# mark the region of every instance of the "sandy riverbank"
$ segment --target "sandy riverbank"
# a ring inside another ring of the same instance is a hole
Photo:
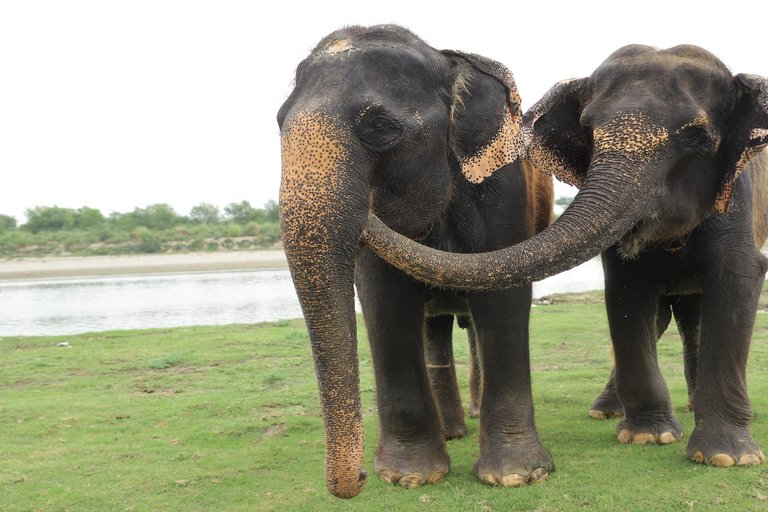
[[[257,251],[223,252],[173,254],[124,255],[118,256],[57,257],[11,259],[0,260],[0,280],[36,279],[141,274],[160,274],[164,273],[259,269],[270,268],[287,268],[287,262],[283,250],[261,250]]]

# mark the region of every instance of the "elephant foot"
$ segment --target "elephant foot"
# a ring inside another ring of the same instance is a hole
[[[462,414],[462,418],[451,418],[447,419],[443,418],[442,421],[443,434],[447,440],[457,439],[460,438],[467,433],[467,428]]]
[[[624,408],[617,394],[612,382],[609,382],[599,396],[595,400],[591,406],[589,416],[595,419],[606,419],[616,417],[623,417],[625,413]]]
[[[440,480],[448,473],[450,466],[450,458],[441,439],[440,444],[430,443],[426,444],[417,442],[404,444],[396,442],[380,442],[374,461],[374,470],[382,479],[390,483],[396,483],[407,488],[419,487],[427,483],[434,483]]]
[[[480,405],[478,401],[476,400],[470,399],[469,414],[470,417],[475,418],[479,418],[480,416]]]
[[[476,475],[484,484],[492,486],[515,487],[520,487],[540,482],[547,479],[550,473],[556,471],[551,454],[538,441],[529,444],[523,443],[519,444],[509,443],[497,448],[485,450],[487,454],[482,455],[474,465],[474,471]]]
[[[750,435],[748,428],[714,429],[709,429],[697,426],[691,435],[687,449],[687,455],[693,462],[708,464],[721,467],[729,467],[734,465],[745,466],[756,466],[766,462],[766,458],[759,446]]]
[[[636,422],[631,421],[625,418],[617,426],[617,438],[620,443],[633,444],[658,444],[662,445],[669,444],[679,441],[684,437],[683,427],[673,414],[670,414],[661,419],[651,422],[648,421]]]

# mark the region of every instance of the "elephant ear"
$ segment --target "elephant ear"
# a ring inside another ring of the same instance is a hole
[[[530,160],[538,170],[555,176],[558,180],[580,188],[584,181],[589,164],[592,149],[589,134],[581,127],[580,119],[582,108],[582,95],[587,82],[587,77],[562,81],[556,84],[535,104],[526,112],[523,121],[523,131]]]
[[[718,212],[722,213],[726,211],[730,200],[734,181],[744,169],[751,159],[768,145],[768,79],[757,75],[740,74],[735,77],[736,84],[741,90],[742,94],[736,106],[735,121],[737,126],[730,132],[725,149],[724,175],[722,177],[715,207]]]
[[[462,174],[472,183],[481,183],[496,171],[524,155],[524,147],[520,124],[522,116],[520,98],[512,72],[500,63],[479,55],[444,49],[443,54],[451,58],[454,64],[453,89],[451,111],[452,126],[450,140],[451,148],[461,167]]]

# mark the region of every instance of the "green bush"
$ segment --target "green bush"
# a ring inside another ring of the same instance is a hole
[[[186,248],[190,251],[198,251],[203,249],[204,245],[203,240],[200,238],[195,238],[186,245]]]
[[[28,221],[23,227],[34,234],[44,231],[51,231],[70,230],[75,227],[75,214],[72,209],[56,207],[36,206],[25,211]]]
[[[257,214],[257,210],[252,207],[249,202],[245,200],[239,203],[229,203],[224,209],[226,216],[235,222],[244,224],[254,219]]]
[[[75,227],[79,229],[94,231],[103,229],[106,223],[106,219],[98,209],[95,209],[84,206],[74,212]]]
[[[198,223],[220,223],[220,212],[218,207],[207,203],[201,203],[191,209],[189,216],[192,221]]]
[[[258,223],[254,222],[249,222],[244,226],[243,235],[246,236],[259,236],[261,233],[261,227]]]
[[[244,230],[242,225],[230,222],[224,226],[225,228],[226,236],[233,238],[242,237]]]

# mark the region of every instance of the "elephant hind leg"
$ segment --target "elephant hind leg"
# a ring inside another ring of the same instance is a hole
[[[482,395],[482,376],[480,356],[477,340],[477,334],[474,326],[467,317],[459,317],[461,327],[465,321],[468,335],[469,353],[469,391],[470,395],[469,404],[469,416],[473,418],[480,418],[480,407]]]
[[[452,345],[452,334],[454,318],[451,314],[426,318],[425,341],[425,353],[427,370],[431,388],[437,404],[444,434],[447,439],[454,439],[462,437],[468,431],[464,419],[465,414],[461,403],[461,399],[456,377]]]
[[[624,408],[620,400],[616,391],[615,380],[615,367],[611,372],[609,379],[600,395],[595,399],[590,408],[589,414],[591,418],[598,419],[605,419],[624,416]],[[611,356],[613,360],[613,350],[611,347]]]
[[[684,369],[688,393],[688,409],[693,411],[696,386],[700,335],[701,331],[701,313],[702,295],[698,294],[681,297],[672,305],[679,332],[683,341]]]

